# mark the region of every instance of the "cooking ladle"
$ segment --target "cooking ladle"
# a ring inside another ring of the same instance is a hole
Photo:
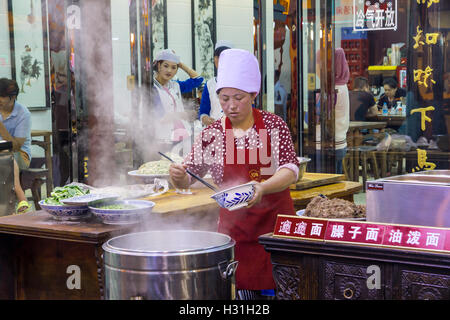
[[[191,170],[186,169],[186,172],[193,177],[215,192],[217,193],[218,191],[219,190],[207,182],[190,171]],[[159,154],[165,158],[173,163],[176,163],[171,158],[160,152],[158,152]]]

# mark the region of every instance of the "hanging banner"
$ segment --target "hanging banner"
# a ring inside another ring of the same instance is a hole
[[[365,245],[403,249],[407,249],[436,252],[450,252],[450,228],[438,228],[423,226],[416,226],[345,220],[314,218],[286,215],[278,215],[273,235],[274,237],[327,242],[336,242],[360,245]]]
[[[353,31],[367,31],[390,30],[397,30],[397,21],[398,13],[397,0],[353,0]]]

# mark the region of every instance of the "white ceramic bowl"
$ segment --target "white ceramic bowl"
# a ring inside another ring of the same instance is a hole
[[[67,221],[74,221],[86,218],[90,216],[89,210],[87,205],[77,205],[73,206],[65,205],[53,205],[45,204],[44,200],[40,200],[39,204],[43,210],[52,215],[54,219],[58,220]]]
[[[91,206],[89,206],[89,210],[98,218],[105,224],[132,224],[140,222],[144,218],[146,214],[150,214],[155,204],[154,202],[145,200],[116,200],[116,201],[101,203]],[[130,205],[135,208],[129,209],[106,209],[102,208],[102,206],[115,204]]]
[[[247,206],[248,202],[252,199],[255,192],[254,186],[254,182],[250,182],[248,183],[229,188],[216,193],[211,196],[222,208],[226,208],[230,211],[236,210]]]

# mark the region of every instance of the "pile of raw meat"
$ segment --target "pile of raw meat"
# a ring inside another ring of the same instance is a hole
[[[357,205],[349,201],[341,199],[336,198],[334,199],[330,199],[325,196],[321,195],[313,198],[307,206],[305,210],[304,216],[312,217],[325,218],[366,218],[366,209],[364,205]]]

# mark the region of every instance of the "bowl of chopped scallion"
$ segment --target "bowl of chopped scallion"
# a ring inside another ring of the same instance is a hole
[[[136,223],[142,220],[145,216],[147,214],[151,213],[155,203],[151,201],[143,200],[115,200],[117,201],[99,203],[91,206],[89,206],[89,210],[98,218],[105,224],[131,224]]]

